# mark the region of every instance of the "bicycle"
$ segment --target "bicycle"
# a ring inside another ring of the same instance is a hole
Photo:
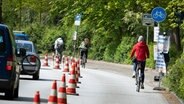
[[[136,91],[139,92],[140,92],[140,89],[142,82],[141,69],[141,62],[138,61],[137,64],[136,72],[135,76],[136,80],[136,84],[137,86],[136,87]]]
[[[60,52],[57,50],[55,50],[53,58],[54,56],[54,58],[58,57],[59,59],[60,64],[62,61],[62,51]]]
[[[84,68],[85,68],[86,60],[86,54],[84,52],[82,58],[81,62],[81,66]]]

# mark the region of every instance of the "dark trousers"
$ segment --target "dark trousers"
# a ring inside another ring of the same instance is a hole
[[[80,58],[81,60],[84,54],[86,55],[86,60],[88,56],[88,50],[85,50],[81,49],[80,52]]]

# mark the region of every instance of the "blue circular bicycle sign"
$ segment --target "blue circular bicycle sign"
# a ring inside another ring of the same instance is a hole
[[[151,13],[153,20],[157,22],[161,22],[165,20],[167,15],[165,9],[164,9],[161,7],[155,7],[152,11]]]

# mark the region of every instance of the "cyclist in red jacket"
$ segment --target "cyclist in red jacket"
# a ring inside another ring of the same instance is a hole
[[[145,76],[144,73],[146,62],[146,58],[149,58],[150,53],[149,55],[149,50],[147,45],[144,40],[144,37],[143,36],[139,36],[138,41],[133,47],[131,52],[131,56],[130,56],[132,60],[133,56],[134,58],[135,56],[137,61],[141,62],[141,68],[142,66],[141,73],[142,77],[143,81],[142,80],[141,88],[144,89],[144,80]],[[133,78],[135,78],[135,71],[137,67],[137,63],[135,61],[133,64]]]

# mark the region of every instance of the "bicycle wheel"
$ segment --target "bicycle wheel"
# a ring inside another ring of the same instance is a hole
[[[82,67],[85,68],[86,58],[85,54],[83,54],[82,59]]]
[[[26,73],[31,75],[37,73],[40,69],[41,65],[41,61],[40,61],[39,57],[38,57],[34,55],[28,55],[22,59],[21,64],[22,70]]]
[[[138,92],[140,92],[141,80],[141,72],[140,74],[141,70],[139,68],[137,72],[136,75],[137,73],[136,77],[137,83],[136,81],[137,85],[136,90]]]

